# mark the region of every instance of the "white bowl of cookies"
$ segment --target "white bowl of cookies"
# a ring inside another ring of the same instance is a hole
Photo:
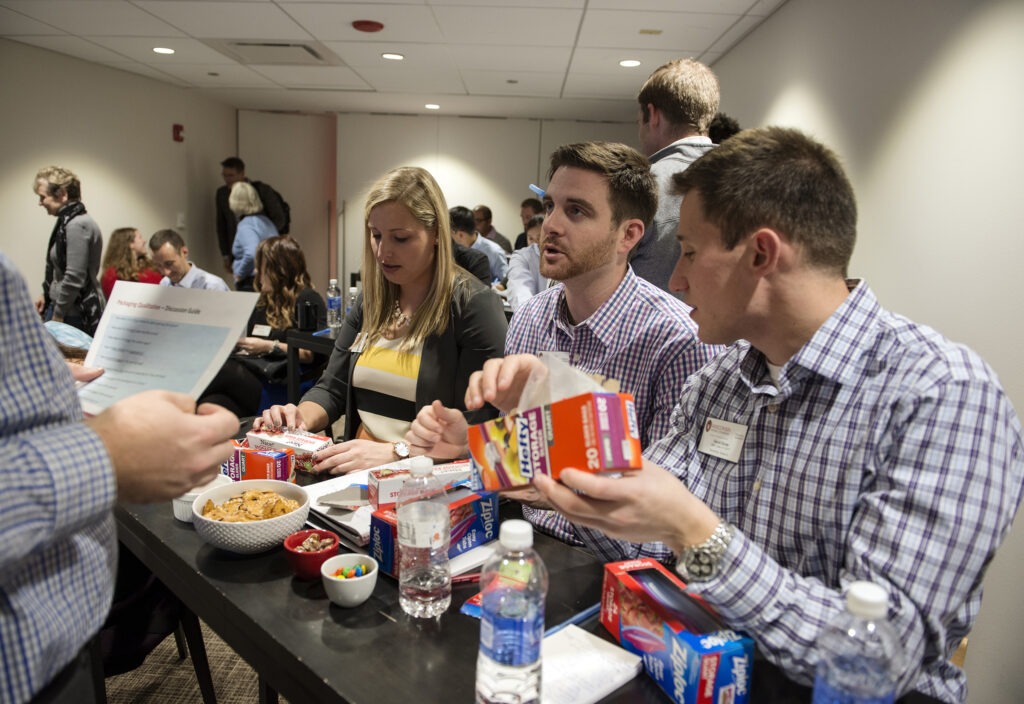
[[[199,536],[211,546],[241,554],[259,553],[280,545],[286,537],[302,528],[308,515],[311,500],[303,488],[292,483],[274,480],[244,480],[225,485],[212,487],[197,496],[192,504],[193,524]]]

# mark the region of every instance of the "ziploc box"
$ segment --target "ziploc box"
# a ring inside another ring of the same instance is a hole
[[[221,464],[222,473],[228,476],[235,481],[257,479],[270,479],[295,482],[295,475],[293,469],[293,454],[291,450],[278,451],[254,449],[236,441],[232,454],[225,463]]]
[[[676,704],[709,704],[714,703],[745,704],[749,699],[754,649],[753,639],[724,627],[718,617],[702,600],[685,592],[685,585],[678,577],[652,558],[605,564],[601,611],[601,622],[624,648],[641,656],[646,671]]]
[[[634,400],[629,393],[593,392],[572,397],[472,426],[468,430],[468,440],[474,471],[474,486],[490,491],[520,487],[529,484],[535,475],[546,474],[557,480],[563,468],[571,467],[597,473],[641,468],[641,449]]]
[[[395,507],[395,503],[402,486],[410,476],[406,461],[402,460],[391,465],[370,471],[368,477],[368,500],[374,510],[391,509]],[[469,479],[471,472],[470,463],[466,460],[457,462],[435,465],[433,471],[434,476],[438,477],[444,484],[446,489],[452,488],[455,484]]]
[[[448,556],[453,558],[473,548],[491,541],[497,536],[499,520],[498,511],[498,495],[494,493],[477,493],[464,488],[460,488],[428,500],[438,502],[447,502],[450,512],[451,538]],[[377,560],[382,571],[396,578],[399,572],[398,553],[397,514],[394,509],[373,511],[371,519],[369,554]]]
[[[294,459],[293,472],[314,473],[312,454],[333,444],[330,437],[315,434],[299,430],[273,432],[264,430],[248,432],[246,438],[249,447],[254,449],[273,450],[292,450]]]

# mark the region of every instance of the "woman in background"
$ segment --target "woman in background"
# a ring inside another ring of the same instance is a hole
[[[409,454],[403,439],[419,409],[437,399],[448,406],[465,410],[464,398],[469,376],[488,359],[502,355],[507,325],[500,299],[485,285],[454,263],[447,204],[434,178],[422,168],[401,167],[386,174],[372,186],[365,207],[365,233],[363,263],[364,292],[348,314],[327,367],[316,386],[306,393],[299,405],[272,406],[255,422],[254,427],[298,427],[317,432],[327,429],[345,414],[345,440],[316,454],[315,463],[317,473],[340,474],[393,461]],[[487,407],[466,415],[471,424],[496,416],[497,410]]]
[[[108,300],[116,281],[121,280],[158,284],[163,276],[155,270],[150,260],[146,244],[138,230],[134,228],[118,228],[110,236],[102,263],[103,273],[100,281],[104,295]]]
[[[218,403],[241,417],[257,414],[265,385],[285,383],[287,345],[283,342],[288,329],[297,327],[297,310],[303,308],[318,330],[326,326],[326,305],[322,296],[313,289],[303,253],[298,243],[290,237],[277,236],[259,242],[254,259],[254,269],[259,297],[247,325],[246,335],[238,341],[236,354],[229,358],[202,395],[201,401]],[[308,350],[299,350],[299,363],[324,365],[326,355],[318,359]]]
[[[256,250],[261,241],[278,236],[278,232],[274,224],[263,212],[264,206],[256,190],[249,182],[240,181],[233,184],[229,197],[229,207],[238,220],[232,252],[234,258],[232,267],[236,290],[247,291],[254,291],[254,261]]]

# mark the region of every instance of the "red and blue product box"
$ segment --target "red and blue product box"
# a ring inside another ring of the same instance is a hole
[[[268,479],[295,482],[293,454],[292,450],[276,451],[249,448],[245,442],[233,441],[234,447],[232,454],[221,466],[221,472],[235,481],[257,479]]]
[[[401,460],[385,467],[369,471],[368,479],[368,497],[370,505],[376,510],[393,509],[399,493],[406,480],[410,478],[410,471],[407,467],[408,460]],[[461,460],[455,462],[435,465],[433,471],[434,476],[440,478],[445,485],[446,490],[451,489],[454,485],[469,479],[471,474],[471,468],[468,460]]]
[[[570,467],[596,473],[638,469],[642,466],[641,449],[634,399],[629,393],[593,392],[572,397],[472,426],[468,429],[468,440],[474,471],[474,487],[489,491],[512,489],[530,484],[535,476],[545,474],[557,480],[563,468]]]
[[[673,573],[651,558],[605,564],[601,611],[601,622],[624,648],[641,656],[645,670],[676,704],[747,704],[749,698],[754,651],[753,639],[724,627],[717,615],[699,598],[686,592],[684,583]]]
[[[498,509],[499,496],[495,493],[475,493],[463,487],[443,495],[428,500],[447,502],[450,513],[451,535],[448,556],[452,558],[495,539],[497,535],[499,522]],[[396,509],[375,510],[371,516],[369,554],[377,560],[383,572],[397,578],[399,573],[397,519]]]

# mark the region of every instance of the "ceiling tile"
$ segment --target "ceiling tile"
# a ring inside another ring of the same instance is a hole
[[[176,37],[138,37],[97,36],[89,38],[92,42],[123,55],[131,59],[154,66],[190,63],[233,64],[233,60],[215,51],[196,39]],[[161,55],[153,52],[153,47],[164,47],[174,49],[174,55]]]
[[[105,66],[125,71],[161,81],[179,87],[191,88],[190,84],[172,75],[162,72],[140,63],[129,61],[123,61],[119,62],[102,62]]]
[[[408,67],[412,70],[455,70],[456,64],[448,47],[441,44],[414,44],[406,42],[353,42],[327,41],[322,43],[332,51],[347,65],[354,68],[365,68]],[[392,62],[381,58],[381,54],[386,52],[402,54],[406,59],[401,62]]]
[[[743,15],[752,5],[756,4],[755,0],[628,0],[628,8],[632,11],[653,11],[695,13],[711,13],[739,15]],[[590,11],[599,10],[623,10],[627,5],[626,0],[590,0],[587,6]]]
[[[281,8],[317,39],[380,42],[404,41],[417,42],[441,42],[443,37],[430,8],[424,5],[404,4],[329,4],[303,2],[282,4]],[[384,29],[375,33],[366,33],[355,30],[351,25],[355,20],[375,20],[384,24]]]
[[[786,1],[784,0],[757,0],[746,14],[755,16],[766,17],[773,13],[777,9]]]
[[[290,66],[250,66],[253,70],[282,86],[290,88],[370,89],[369,85],[353,71],[346,67],[330,66],[326,67]]]
[[[267,2],[211,2],[191,0],[141,0],[134,3],[140,8],[179,28],[193,37],[212,38],[298,40],[312,38],[308,33],[275,4]]]
[[[92,62],[102,63],[109,62],[126,62],[126,57],[99,46],[89,41],[73,36],[65,35],[61,36],[36,36],[16,37],[15,40]]]
[[[62,32],[57,28],[4,7],[0,7],[0,36],[43,35],[53,35]]]
[[[636,76],[637,87],[657,68],[667,62],[681,58],[696,58],[697,52],[666,50],[646,50],[595,48],[577,48],[572,56],[571,72],[590,73],[611,73]],[[619,60],[630,59],[641,61],[640,65],[632,68],[625,68],[618,65]]]
[[[567,46],[567,38],[575,37],[583,14],[582,10],[572,9],[437,6],[433,9],[446,40],[452,44],[500,46]]]
[[[587,2],[583,0],[541,0],[515,0],[425,0],[426,4],[434,6],[446,6],[463,7],[467,6],[482,7],[505,7],[537,9],[542,3],[544,8],[556,8],[581,9],[587,6]]]
[[[733,16],[702,13],[683,13],[608,11],[588,11],[579,36],[578,47],[622,47],[640,49],[666,49],[684,51],[701,51],[725,32],[735,20]],[[659,35],[641,34],[641,30],[661,30]]]
[[[123,0],[5,0],[5,6],[70,33],[82,36],[182,36],[181,32],[159,19]]]
[[[193,86],[230,88],[247,87],[277,87],[274,82],[245,66],[227,65],[182,64],[171,66],[163,66],[160,70],[165,73],[177,77]]]
[[[452,47],[451,52],[456,65],[462,70],[563,72],[568,68],[572,50],[567,47],[522,46],[502,48],[499,52],[486,47],[461,45]]]
[[[731,48],[765,19],[761,17],[744,17],[738,19],[736,23],[731,27],[716,41],[708,47],[708,51],[725,52]]]
[[[382,92],[406,92],[456,94],[466,94],[466,88],[457,71],[410,71],[399,68],[382,67],[359,69],[358,74],[375,89]]]
[[[560,95],[565,73],[538,72],[526,71],[511,73],[480,70],[462,70],[462,76],[471,95],[508,95],[552,97],[556,98]],[[509,83],[510,79],[515,83]]]
[[[635,103],[635,97],[645,77],[638,80],[635,74],[618,74],[614,73],[596,74],[571,72],[567,78],[563,92],[563,97],[591,98],[611,98],[622,99],[627,96]]]

